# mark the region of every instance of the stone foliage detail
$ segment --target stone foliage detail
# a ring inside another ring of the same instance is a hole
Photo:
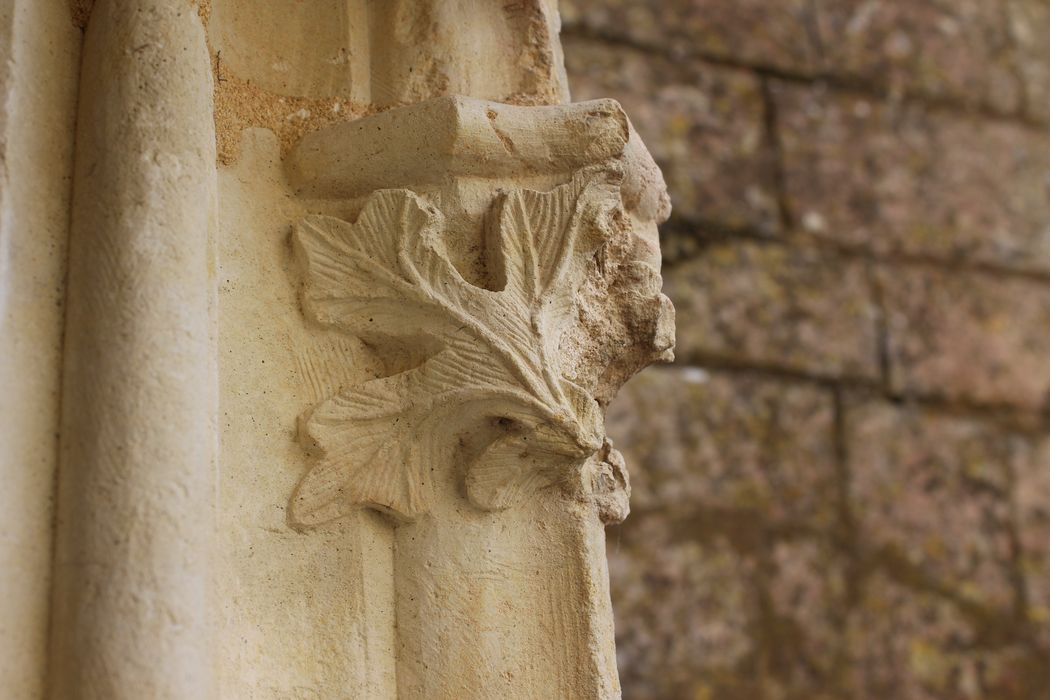
[[[559,352],[560,339],[577,317],[577,293],[596,264],[596,252],[610,239],[621,215],[620,174],[614,169],[591,168],[578,172],[570,182],[545,193],[517,188],[500,194],[490,210],[483,242],[490,279],[483,288],[466,280],[451,262],[444,243],[445,219],[439,211],[409,190],[381,190],[370,196],[355,224],[324,216],[310,216],[300,223],[293,238],[304,271],[303,312],[313,321],[360,336],[396,369],[389,375],[346,388],[301,417],[300,436],[317,457],[291,500],[291,522],[299,528],[324,523],[365,505],[409,520],[430,510],[439,484],[454,464],[466,464],[459,482],[471,503],[483,510],[505,509],[535,490],[553,484],[590,484],[583,489],[594,496],[604,520],[626,515],[627,479],[622,460],[605,439],[603,410],[585,389],[566,378]]]

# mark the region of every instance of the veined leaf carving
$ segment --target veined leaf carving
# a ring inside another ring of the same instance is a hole
[[[466,470],[465,485],[469,499],[481,509],[504,509],[559,471],[580,464],[605,444],[602,410],[587,392],[564,377],[558,351],[561,335],[576,316],[575,296],[594,263],[596,250],[609,238],[621,205],[618,173],[609,169],[588,169],[577,174],[571,182],[546,193],[520,189],[502,193],[494,203],[485,236],[492,287],[484,289],[465,280],[451,262],[444,243],[445,217],[431,205],[408,190],[382,190],[371,195],[355,223],[317,215],[302,220],[295,233],[296,252],[306,272],[302,306],[307,317],[367,339],[383,353],[426,347],[425,359],[409,370],[346,388],[302,417],[300,432],[317,456],[298,486],[290,508],[293,524],[308,526],[331,520],[356,507],[369,506],[411,518],[429,510],[440,471],[452,468],[447,462],[456,437],[471,431],[486,436]]]

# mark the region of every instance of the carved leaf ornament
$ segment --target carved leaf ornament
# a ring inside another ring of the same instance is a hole
[[[380,190],[369,197],[355,224],[324,216],[307,216],[295,230],[296,252],[305,270],[303,312],[315,321],[360,336],[384,353],[425,351],[425,358],[411,369],[346,388],[302,417],[299,434],[317,456],[291,501],[291,521],[301,527],[323,523],[364,505],[410,519],[429,511],[441,470],[450,469],[455,445],[475,444],[461,476],[470,502],[485,510],[503,509],[576,467],[605,446],[602,410],[585,390],[564,377],[558,350],[562,333],[576,316],[575,295],[595,262],[595,252],[609,238],[621,205],[618,172],[605,168],[580,171],[571,182],[547,192],[516,189],[499,194],[487,221],[485,246],[492,288],[479,287],[465,280],[451,262],[443,242],[445,219],[433,206],[408,190]]]

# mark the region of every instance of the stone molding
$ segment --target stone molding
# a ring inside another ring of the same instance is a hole
[[[393,516],[398,698],[505,697],[619,697],[602,527],[627,517],[630,488],[624,460],[604,434],[604,410],[621,384],[642,367],[673,356],[673,308],[661,288],[656,227],[670,212],[662,177],[619,105],[609,99],[563,106],[517,107],[460,97],[444,97],[317,131],[307,137],[285,162],[289,179],[299,196],[350,216],[309,215],[296,224],[291,241],[302,285],[300,307],[311,325],[361,338],[383,362],[385,370],[373,379],[343,387],[300,417],[299,439],[313,460],[289,501],[289,524],[306,531],[368,507]],[[543,660],[562,667],[554,676],[542,671]],[[455,659],[474,660],[467,671]]]
[[[344,515],[354,507],[369,506],[408,520],[428,511],[433,497],[433,470],[447,471],[457,450],[466,465],[461,484],[471,504],[483,510],[502,510],[533,491],[556,485],[603,500],[603,520],[619,523],[628,512],[629,483],[622,459],[604,435],[603,411],[591,391],[572,380],[559,349],[570,325],[578,325],[580,288],[605,262],[598,254],[632,232],[625,230],[624,189],[647,217],[666,217],[666,196],[654,165],[642,149],[625,158],[627,143],[637,140],[619,106],[609,100],[562,107],[517,108],[462,98],[444,98],[318,132],[291,159],[292,177],[311,191],[359,193],[369,185],[389,184],[399,176],[417,182],[559,173],[574,167],[567,182],[547,191],[493,187],[492,201],[484,211],[480,242],[485,280],[468,282],[450,259],[445,238],[458,235],[440,209],[409,189],[379,189],[368,195],[355,223],[328,216],[310,216],[298,223],[294,235],[295,254],[304,272],[302,310],[311,321],[361,337],[385,357],[408,355],[408,368],[346,389],[303,415],[299,436],[317,461],[300,483],[290,506],[290,520],[297,527],[316,525]],[[619,261],[649,271],[650,281],[622,299],[650,318],[653,330],[642,355],[631,359],[634,370],[669,352],[673,344],[672,307],[659,290],[659,273],[645,262]],[[359,141],[375,147],[384,127],[424,157],[414,172],[403,167],[404,144],[385,143],[388,160],[350,170]]]
[[[26,698],[393,697],[400,698],[619,698],[603,526],[627,516],[630,487],[624,460],[604,434],[604,411],[623,382],[650,363],[672,358],[674,309],[663,294],[656,226],[670,213],[663,178],[617,102],[549,103],[567,100],[555,4],[540,0],[478,8],[470,2],[392,2],[360,24],[363,1],[334,15],[318,4],[296,12],[298,42],[335,15],[354,25],[354,38],[389,30],[394,39],[353,47],[323,71],[300,61],[287,82],[313,95],[365,75],[386,97],[353,108],[370,116],[313,129],[299,141],[250,132],[241,163],[219,162],[216,146],[258,103],[257,62],[281,73],[258,49],[281,30],[279,8],[254,23],[252,2],[96,1],[81,41],[55,61],[53,86],[27,91],[26,66],[46,61],[26,18],[65,19],[19,0],[0,6],[0,29],[17,59],[0,72],[9,108],[0,111],[0,179],[13,185],[0,193],[0,233],[13,236],[15,260],[34,260],[0,285],[13,317],[38,320],[24,338],[3,338],[2,376],[15,378],[12,402],[26,417],[9,425],[3,470],[11,485],[9,530],[26,535],[0,553],[25,567],[0,581],[8,597],[0,627],[17,630],[0,681]],[[66,301],[53,307],[38,291],[47,288]],[[276,111],[284,97],[263,94]]]

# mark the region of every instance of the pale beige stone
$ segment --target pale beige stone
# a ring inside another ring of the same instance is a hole
[[[219,170],[218,342],[221,428],[215,604],[219,698],[273,698],[318,697],[396,698],[393,584],[393,532],[379,516],[363,511],[330,526],[299,533],[288,525],[288,502],[310,459],[295,437],[298,416],[345,386],[379,371],[380,365],[358,339],[309,326],[298,307],[298,284],[289,244],[289,225],[308,214],[307,203],[293,195],[285,181],[277,141],[271,131],[253,130],[245,134],[243,156],[233,166]]]
[[[519,104],[550,104],[568,101],[568,90],[559,38],[560,22],[555,0],[522,0],[515,2],[492,2],[488,0],[373,0],[369,3],[372,24],[371,99],[377,105],[393,105],[419,102],[439,95],[462,95]]]
[[[3,402],[4,522],[1,683],[26,698],[51,698],[618,698],[603,526],[628,515],[628,466],[604,434],[604,410],[621,384],[643,366],[672,357],[674,310],[662,292],[656,227],[670,212],[663,179],[620,106],[609,99],[569,105],[553,1],[297,2],[106,0],[76,4],[77,22],[87,22],[83,54],[73,21],[59,31],[55,5],[0,4],[3,181],[0,262],[25,264],[0,279],[1,319],[21,332],[0,337],[0,376],[15,389]],[[239,157],[216,165],[216,142],[251,123],[265,102],[267,115],[300,119],[302,128],[244,132]],[[36,17],[69,42],[45,56],[21,21]],[[54,79],[39,91],[29,90],[22,66],[36,66]],[[66,316],[37,291],[42,284],[68,303]],[[68,225],[68,281],[62,285]]]
[[[486,0],[279,0],[212,0],[209,35],[221,61],[236,75],[250,79],[266,89],[282,95],[321,98],[337,95],[379,106],[405,105],[444,95],[466,95],[518,104],[550,104],[568,101],[568,89],[558,33],[561,25],[555,0],[523,0],[509,3]]]
[[[538,143],[552,170],[570,168],[571,181],[548,192],[514,188],[497,196],[486,211],[466,211],[467,216],[488,215],[481,240],[463,250],[484,250],[484,278],[477,284],[466,281],[451,260],[447,240],[463,234],[448,225],[442,212],[408,190],[383,190],[369,197],[355,225],[327,217],[309,217],[299,226],[294,241],[306,268],[305,312],[316,321],[358,334],[389,358],[410,352],[413,368],[341,393],[305,418],[306,440],[329,457],[302,482],[293,505],[293,521],[305,524],[326,520],[325,511],[363,502],[407,518],[426,513],[433,498],[427,465],[445,454],[440,442],[492,419],[510,428],[480,439],[482,452],[471,459],[464,482],[468,499],[479,508],[502,510],[566,477],[561,470],[596,453],[605,441],[600,405],[566,374],[577,378],[585,370],[564,361],[590,359],[563,344],[579,314],[578,299],[600,249],[626,242],[615,240],[624,215],[620,197],[623,171],[597,166],[571,172],[576,157],[590,153],[598,164],[624,153],[629,130],[615,104],[591,105],[559,109],[550,126],[549,139]],[[451,141],[478,148],[476,158],[433,158],[454,181],[462,170],[478,178],[484,173],[484,137],[491,133],[487,123],[456,122],[463,133]],[[567,133],[585,134],[604,144],[565,149],[573,158],[551,156],[549,146]],[[394,134],[431,133],[432,114],[416,109]],[[654,337],[669,308],[657,285],[648,290]],[[540,162],[529,164],[529,142],[517,147],[503,131],[504,149],[494,144],[497,154],[512,153],[535,172],[543,172]],[[670,348],[672,338],[667,334],[652,338],[642,365]],[[353,474],[344,456],[358,451],[366,469]],[[589,115],[596,129],[568,131],[564,125],[579,126],[579,114]],[[492,162],[488,172],[507,177],[506,163]],[[441,206],[456,209],[455,199],[463,190],[441,198]],[[496,113],[498,106],[476,105],[473,111]],[[439,110],[439,123],[450,123]]]
[[[668,213],[662,181],[619,107],[611,102],[544,108],[514,107],[461,98],[444,98],[315,133],[282,165],[276,141],[261,131],[249,135],[242,160],[221,173],[220,376],[224,430],[220,510],[221,694],[290,694],[307,687],[326,697],[344,689],[365,697],[613,697],[618,695],[601,524],[626,515],[627,476],[622,461],[603,439],[599,395],[611,394],[621,378],[604,371],[615,357],[626,374],[669,351],[672,324],[659,289],[654,224]],[[557,282],[534,298],[554,301],[561,314],[530,306],[523,294],[529,261],[539,261]],[[531,330],[534,312],[570,329],[570,334]],[[409,292],[412,270],[427,269],[432,276]],[[650,319],[615,334],[616,318]],[[448,321],[463,314],[474,317],[473,332]],[[551,383],[574,401],[560,410]],[[528,441],[547,436],[550,444],[527,453]],[[384,417],[379,397],[402,412]],[[386,519],[370,516],[361,506],[396,515]],[[458,476],[468,462],[478,467],[469,478]],[[499,310],[522,321],[500,323]],[[300,415],[299,441],[288,439]],[[461,351],[434,355],[438,344]],[[530,387],[554,403],[529,398]],[[605,247],[603,273],[594,251]],[[378,282],[400,274],[392,288]],[[295,294],[305,281],[301,309]],[[625,286],[607,295],[612,280]],[[545,214],[539,226],[527,214]]]
[[[0,696],[32,700],[43,696],[45,670],[54,486],[57,444],[65,266],[73,160],[73,135],[80,36],[70,20],[66,3],[35,0],[3,0],[0,4],[0,418],[0,660]]]
[[[72,699],[205,698],[213,693],[211,614],[208,606],[217,430],[212,312],[214,256],[211,247],[215,197],[215,138],[211,115],[211,75],[201,22],[190,6],[163,0],[99,0],[93,10],[84,42],[78,126],[64,358],[63,408],[50,672],[51,698]]]
[[[353,100],[368,100],[370,79],[368,6],[361,0],[314,0],[310,2],[239,0],[213,0],[209,25],[209,37],[220,60],[235,74],[249,77],[262,87],[282,95],[316,97],[343,95]]]
[[[309,216],[299,223],[292,240],[305,277],[302,310],[310,321],[360,337],[383,360],[379,378],[346,386],[303,414],[299,437],[316,458],[297,488],[289,511],[293,527],[316,527],[369,507],[393,516],[398,698],[617,696],[601,522],[619,522],[627,514],[628,480],[623,461],[604,437],[603,404],[639,367],[670,355],[674,320],[654,263],[654,225],[669,213],[662,180],[619,106],[609,100],[561,107],[512,107],[462,98],[442,98],[314,133],[291,157],[289,173],[297,192],[356,201],[353,223],[328,216]],[[377,189],[397,183],[414,189]]]

